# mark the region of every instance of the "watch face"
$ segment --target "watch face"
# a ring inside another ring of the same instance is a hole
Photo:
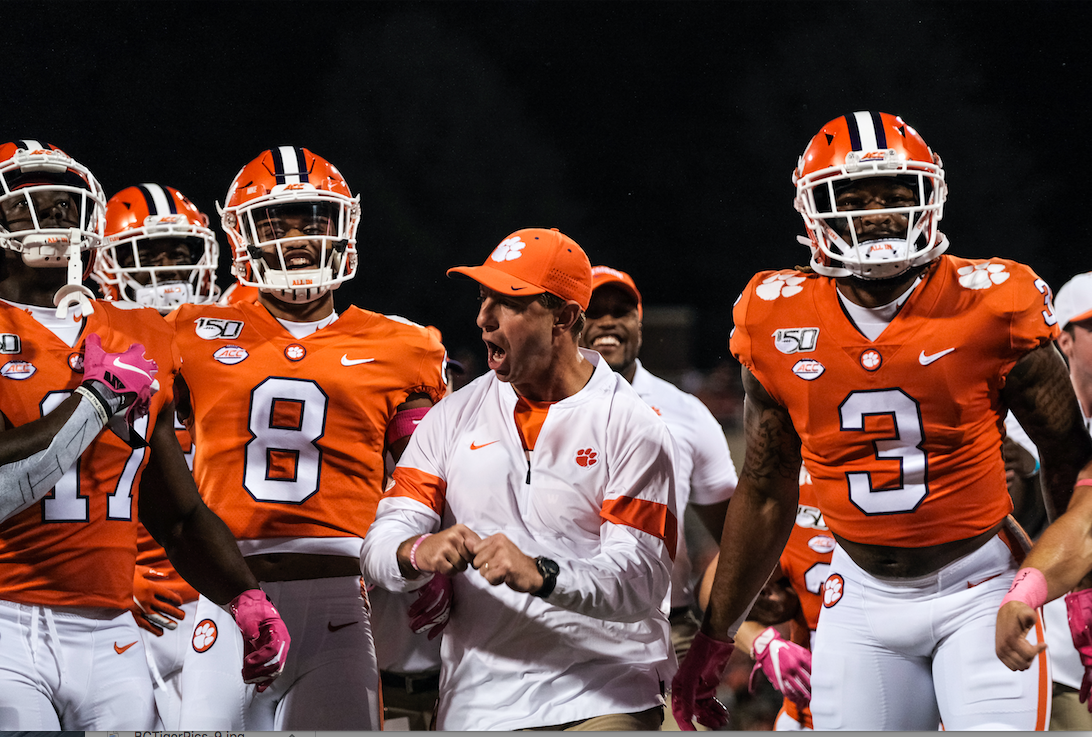
[[[559,572],[559,565],[554,561],[545,557],[541,557],[535,560],[541,575],[545,577],[556,577]]]

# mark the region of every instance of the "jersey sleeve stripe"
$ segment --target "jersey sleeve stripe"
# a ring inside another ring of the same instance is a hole
[[[618,497],[604,502],[600,515],[605,521],[630,527],[640,530],[663,541],[667,547],[672,561],[674,561],[677,543],[677,524],[675,516],[665,504],[631,497]]]
[[[405,467],[397,467],[392,474],[394,485],[386,496],[393,497],[404,497],[412,499],[421,503],[433,510],[442,519],[446,503],[446,483],[440,478],[417,469]]]

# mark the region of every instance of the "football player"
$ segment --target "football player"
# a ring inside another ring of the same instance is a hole
[[[204,500],[227,521],[249,566],[284,615],[296,641],[284,679],[255,698],[229,664],[242,644],[224,625],[224,612],[203,597],[198,602],[193,642],[184,663],[182,721],[187,728],[278,730],[377,730],[380,726],[379,680],[366,596],[360,585],[360,548],[382,494],[385,450],[398,459],[419,419],[445,392],[442,345],[421,325],[352,307],[339,314],[334,308],[333,290],[356,275],[359,203],[336,166],[305,148],[282,146],[265,151],[241,169],[229,188],[221,220],[233,248],[233,273],[242,287],[258,289],[257,301],[245,299],[226,305],[183,305],[170,315],[181,357],[182,414],[195,442],[194,474]]]
[[[901,117],[860,111],[829,121],[804,150],[793,177],[812,255],[810,268],[756,274],[735,305],[731,350],[743,365],[747,454],[722,537],[720,561],[703,628],[673,683],[673,707],[681,728],[722,723],[727,715],[712,696],[740,623],[776,563],[797,512],[801,456],[812,476],[820,510],[837,543],[814,647],[811,709],[816,729],[911,730],[1022,729],[1045,729],[1050,695],[1046,657],[1037,653],[1034,669],[1009,671],[994,653],[995,616],[1024,557],[1026,540],[1012,519],[1002,451],[1003,420],[1009,407],[1041,448],[1046,492],[1064,510],[1078,473],[1092,459],[1092,448],[1062,359],[1052,343],[1058,332],[1047,284],[1023,264],[1000,258],[973,260],[947,255],[948,240],[938,229],[948,189],[940,159]]]
[[[206,304],[215,301],[219,293],[215,279],[220,247],[205,215],[179,190],[150,182],[122,189],[107,201],[105,231],[107,242],[99,252],[91,274],[108,300],[154,308],[165,315],[182,303]],[[130,608],[140,628],[155,686],[154,695],[159,722],[156,729],[180,729],[181,671],[192,630],[198,592],[176,572],[162,548],[142,525],[138,529],[138,552],[134,580],[134,599]],[[188,463],[192,469],[192,441],[187,431],[175,417],[175,432]]]
[[[5,348],[0,382],[15,381],[0,392],[0,428],[25,426],[66,401],[72,392],[95,399],[100,420],[114,431],[100,434],[79,458],[62,472],[44,498],[0,524],[0,640],[7,643],[0,651],[0,730],[83,730],[150,729],[154,723],[152,684],[139,631],[128,610],[132,600],[138,517],[194,585],[231,610],[246,639],[243,678],[267,684],[278,673],[289,644],[287,630],[238,553],[227,527],[201,502],[173,432],[173,376],[176,370],[169,329],[157,312],[92,301],[80,282],[87,275],[83,265],[104,242],[104,194],[89,170],[53,146],[30,139],[0,144],[0,246],[6,278],[0,284],[0,330]]]

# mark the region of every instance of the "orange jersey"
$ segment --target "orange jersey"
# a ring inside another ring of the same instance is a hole
[[[243,301],[227,307],[183,305],[170,315],[183,363],[181,373],[189,389],[193,406],[194,476],[205,502],[226,522],[238,540],[317,538],[362,538],[373,520],[382,491],[386,429],[398,406],[412,394],[421,393],[438,402],[444,394],[443,346],[423,327],[350,306],[335,322],[304,338],[296,340],[263,306]]]
[[[200,594],[175,571],[164,550],[141,524],[137,536],[137,564],[149,567],[167,575],[159,584],[178,594],[183,602],[196,601]],[[175,433],[188,464],[192,470],[193,445],[189,433],[175,418]]]
[[[799,599],[802,612],[809,630],[815,630],[822,606],[822,586],[829,574],[829,566],[835,542],[826,525],[822,514],[818,509],[816,496],[809,474],[802,468],[800,494],[797,518],[780,560],[781,570],[788,579]],[[800,642],[810,648],[810,641]]]
[[[148,448],[133,449],[105,429],[45,498],[0,525],[0,599],[38,605],[126,608],[132,603],[137,521],[137,489],[148,458]],[[137,422],[136,428],[145,438],[151,435],[156,416],[173,398],[173,378],[177,363],[172,352],[171,333],[158,312],[150,308],[126,309],[100,300],[88,318],[76,347],[68,346],[21,309],[0,303],[0,332],[5,333],[5,355],[0,356],[0,410],[12,426],[20,426],[41,417],[66,398],[82,382],[83,339],[92,332],[99,334],[105,352],[121,352],[137,341],[146,347],[145,355],[157,362],[160,390],[152,397],[149,416]]]
[[[811,477],[802,466],[798,511],[795,524],[780,559],[781,571],[788,579],[799,600],[803,622],[793,620],[791,629],[792,641],[811,649],[811,634],[816,628],[822,605],[822,587],[829,574],[830,563],[835,542],[825,524],[822,514],[819,510]],[[782,707],[788,715],[807,728],[812,727],[810,710],[798,708],[790,699],[786,698]]]
[[[835,534],[859,543],[906,547],[930,546],[975,536],[998,524],[1013,507],[1006,488],[1001,446],[1004,407],[1000,394],[1009,370],[1022,355],[1053,340],[1059,332],[1051,309],[1049,287],[1026,266],[1002,259],[970,260],[945,255],[932,265],[884,332],[872,343],[855,328],[842,308],[833,279],[791,271],[756,274],[736,304],[730,349],[792,417],[827,525]]]

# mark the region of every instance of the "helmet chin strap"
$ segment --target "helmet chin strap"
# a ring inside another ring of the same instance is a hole
[[[83,274],[80,244],[82,240],[78,229],[72,229],[69,234],[68,247],[65,256],[67,260],[67,275],[68,283],[59,289],[54,296],[54,304],[57,308],[56,313],[57,318],[65,318],[72,304],[80,304],[82,308],[82,313],[85,317],[91,315],[94,311],[93,302],[94,296],[92,292],[82,284]]]

